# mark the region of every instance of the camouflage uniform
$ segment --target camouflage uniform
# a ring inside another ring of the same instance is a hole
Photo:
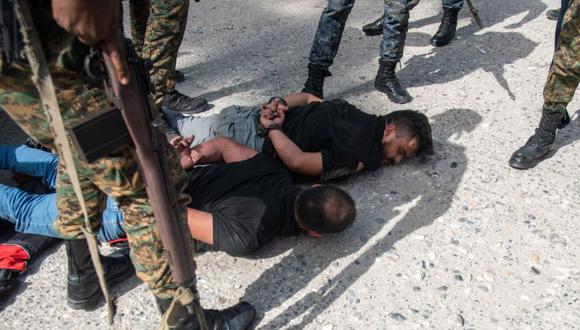
[[[544,99],[544,109],[549,112],[565,112],[568,104],[572,99],[580,79],[580,40],[579,36],[580,26],[580,5],[579,0],[572,0],[564,14],[555,52],[543,93]]]
[[[327,5],[321,16],[309,58],[309,63],[328,68],[331,66],[338,50],[346,21],[354,5],[355,0],[328,0]],[[383,29],[383,35],[379,55],[381,60],[389,62],[398,62],[402,58],[406,35],[408,29],[409,11],[417,5],[420,0],[384,0],[384,11],[386,16]],[[443,0],[442,3],[444,9],[461,9],[465,0]]]
[[[176,85],[175,76],[175,69],[178,50],[183,38],[185,30],[189,5],[189,0],[130,0],[131,32],[138,52],[141,57],[152,61],[153,65],[151,76],[154,87],[156,104],[160,105],[163,95],[174,90]]]
[[[91,164],[84,163],[75,155],[75,165],[78,169],[83,193],[87,205],[91,226],[95,229],[100,225],[101,213],[104,208],[105,194],[112,196],[118,201],[126,219],[126,229],[131,249],[131,257],[139,277],[148,284],[155,296],[164,299],[172,297],[176,287],[161,243],[153,214],[136,161],[132,156],[129,150],[125,149],[109,157],[103,158]],[[89,49],[74,37],[58,27],[52,18],[49,1],[43,1],[42,5],[32,6],[31,11],[54,82],[61,111],[65,125],[103,108],[107,100],[101,83],[90,81],[82,69],[83,60]],[[54,141],[50,126],[41,105],[38,93],[30,78],[31,74],[28,64],[21,61],[15,61],[9,65],[4,63],[0,77],[0,104],[25,132],[46,146],[53,146]],[[63,164],[61,162],[57,181],[57,196],[60,215],[55,224],[55,229],[64,239],[82,239],[83,235],[80,229],[84,222],[82,213]],[[185,175],[176,161],[175,153],[171,152],[172,168],[171,179],[181,188],[185,182]],[[183,195],[181,200],[185,206],[188,197]]]

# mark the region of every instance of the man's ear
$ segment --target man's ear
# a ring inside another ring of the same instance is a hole
[[[410,150],[416,150],[418,148],[419,142],[418,138],[414,138],[410,139],[410,140],[408,144],[409,149],[410,147]]]
[[[393,140],[396,135],[397,131],[397,127],[393,124],[389,124],[385,126],[385,127],[383,135],[383,141],[388,140]]]

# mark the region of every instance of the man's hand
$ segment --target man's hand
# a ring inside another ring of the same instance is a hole
[[[262,105],[261,110],[261,115],[260,122],[265,128],[273,124],[282,124],[285,119],[285,113],[288,109],[286,105],[282,103],[279,99],[273,99],[270,103]]]
[[[179,136],[172,139],[170,143],[175,149],[179,155],[181,164],[184,169],[190,169],[198,163],[202,156],[200,153],[190,147],[194,139],[194,136],[188,137]]]
[[[129,81],[129,76],[126,62],[122,52],[121,36],[119,35],[120,27],[120,0],[52,0],[52,14],[57,24],[70,33],[74,34],[82,42],[88,45],[93,45],[99,42],[103,42],[103,50],[111,59],[119,81],[121,84],[126,85]]]
[[[194,139],[194,136],[186,137],[181,136],[177,136],[170,141],[170,144],[179,152],[184,149],[190,149],[190,147]]]

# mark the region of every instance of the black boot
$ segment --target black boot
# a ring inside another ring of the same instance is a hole
[[[382,16],[376,20],[363,26],[362,29],[365,34],[369,36],[381,35],[383,32],[383,26],[385,17],[385,13],[383,16]]]
[[[87,243],[84,238],[79,240],[69,240],[65,241],[68,260],[68,269],[67,296],[68,306],[73,309],[92,310],[97,307],[103,295],[100,288],[96,272],[91,259]],[[113,285],[121,282],[134,274],[134,268],[128,256],[121,257],[101,257],[105,270],[105,276],[108,284]]]
[[[241,302],[233,306],[223,310],[204,310],[206,321],[209,329],[214,330],[243,330],[248,328],[252,322],[255,316],[255,310],[253,306],[246,302]],[[178,310],[174,310],[173,315],[178,317],[174,318],[175,323],[170,324],[172,329],[193,329],[191,330],[200,329],[199,324],[195,315],[190,313],[185,307],[179,305]],[[158,308],[162,315],[167,311],[172,301],[171,299],[162,299],[156,298]]]
[[[164,95],[162,105],[171,110],[183,112],[191,114],[195,114],[203,112],[210,109],[210,108],[206,99],[195,97],[190,97],[180,93],[176,89]]]
[[[401,85],[398,80],[395,74],[395,68],[398,62],[388,62],[380,60],[379,61],[380,66],[375,79],[375,87],[377,90],[387,94],[387,95],[392,102],[402,104],[410,102],[412,98],[408,93]]]
[[[509,161],[510,166],[517,169],[528,169],[534,167],[548,155],[554,142],[557,128],[565,126],[565,115],[561,112],[548,112],[545,108],[542,113],[542,117],[539,126],[535,131],[534,135],[529,138],[525,145],[516,151],[511,157]]]
[[[324,81],[325,77],[333,76],[330,72],[326,67],[314,64],[308,64],[308,77],[303,89],[302,92],[312,94],[320,98],[323,98],[323,94]]]
[[[448,9],[444,8],[444,12],[442,17],[441,24],[438,29],[434,36],[430,40],[431,45],[438,47],[444,46],[448,44],[452,40],[455,35],[456,30],[458,13],[460,9]]]

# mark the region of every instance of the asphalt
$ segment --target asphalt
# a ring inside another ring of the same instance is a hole
[[[580,328],[580,234],[578,230],[580,185],[580,118],[558,133],[553,156],[527,172],[515,170],[506,164],[512,152],[525,142],[539,121],[543,88],[553,52],[555,22],[546,19],[545,11],[560,5],[554,0],[498,0],[476,1],[485,29],[478,29],[465,9],[461,11],[457,38],[448,46],[436,49],[429,45],[429,38],[437,30],[441,9],[439,1],[423,1],[412,11],[406,49],[398,75],[415,99],[407,105],[395,105],[373,88],[380,37],[365,37],[360,26],[381,15],[382,1],[359,1],[351,13],[332,72],[326,83],[326,98],[343,98],[369,113],[384,114],[397,109],[414,109],[425,113],[432,120],[436,153],[427,163],[413,161],[357,176],[338,184],[352,194],[359,208],[355,226],[340,234],[317,239],[304,237],[279,239],[249,258],[234,258],[221,253],[207,253],[196,257],[199,289],[205,308],[223,308],[244,299],[257,307],[257,329],[571,329]],[[207,97],[217,111],[230,104],[250,105],[266,101],[272,96],[298,92],[306,78],[307,58],[324,1],[286,1],[230,0],[191,2],[188,24],[177,65],[188,79],[177,88],[185,94]],[[105,308],[92,312],[72,311],[65,306],[66,258],[63,246],[48,252],[30,267],[16,294],[0,304],[0,329],[107,329]],[[116,329],[155,329],[160,317],[147,287],[134,278],[113,289],[118,298]],[[24,138],[0,111],[0,143],[19,143]],[[569,105],[570,114],[580,110],[579,99]]]

